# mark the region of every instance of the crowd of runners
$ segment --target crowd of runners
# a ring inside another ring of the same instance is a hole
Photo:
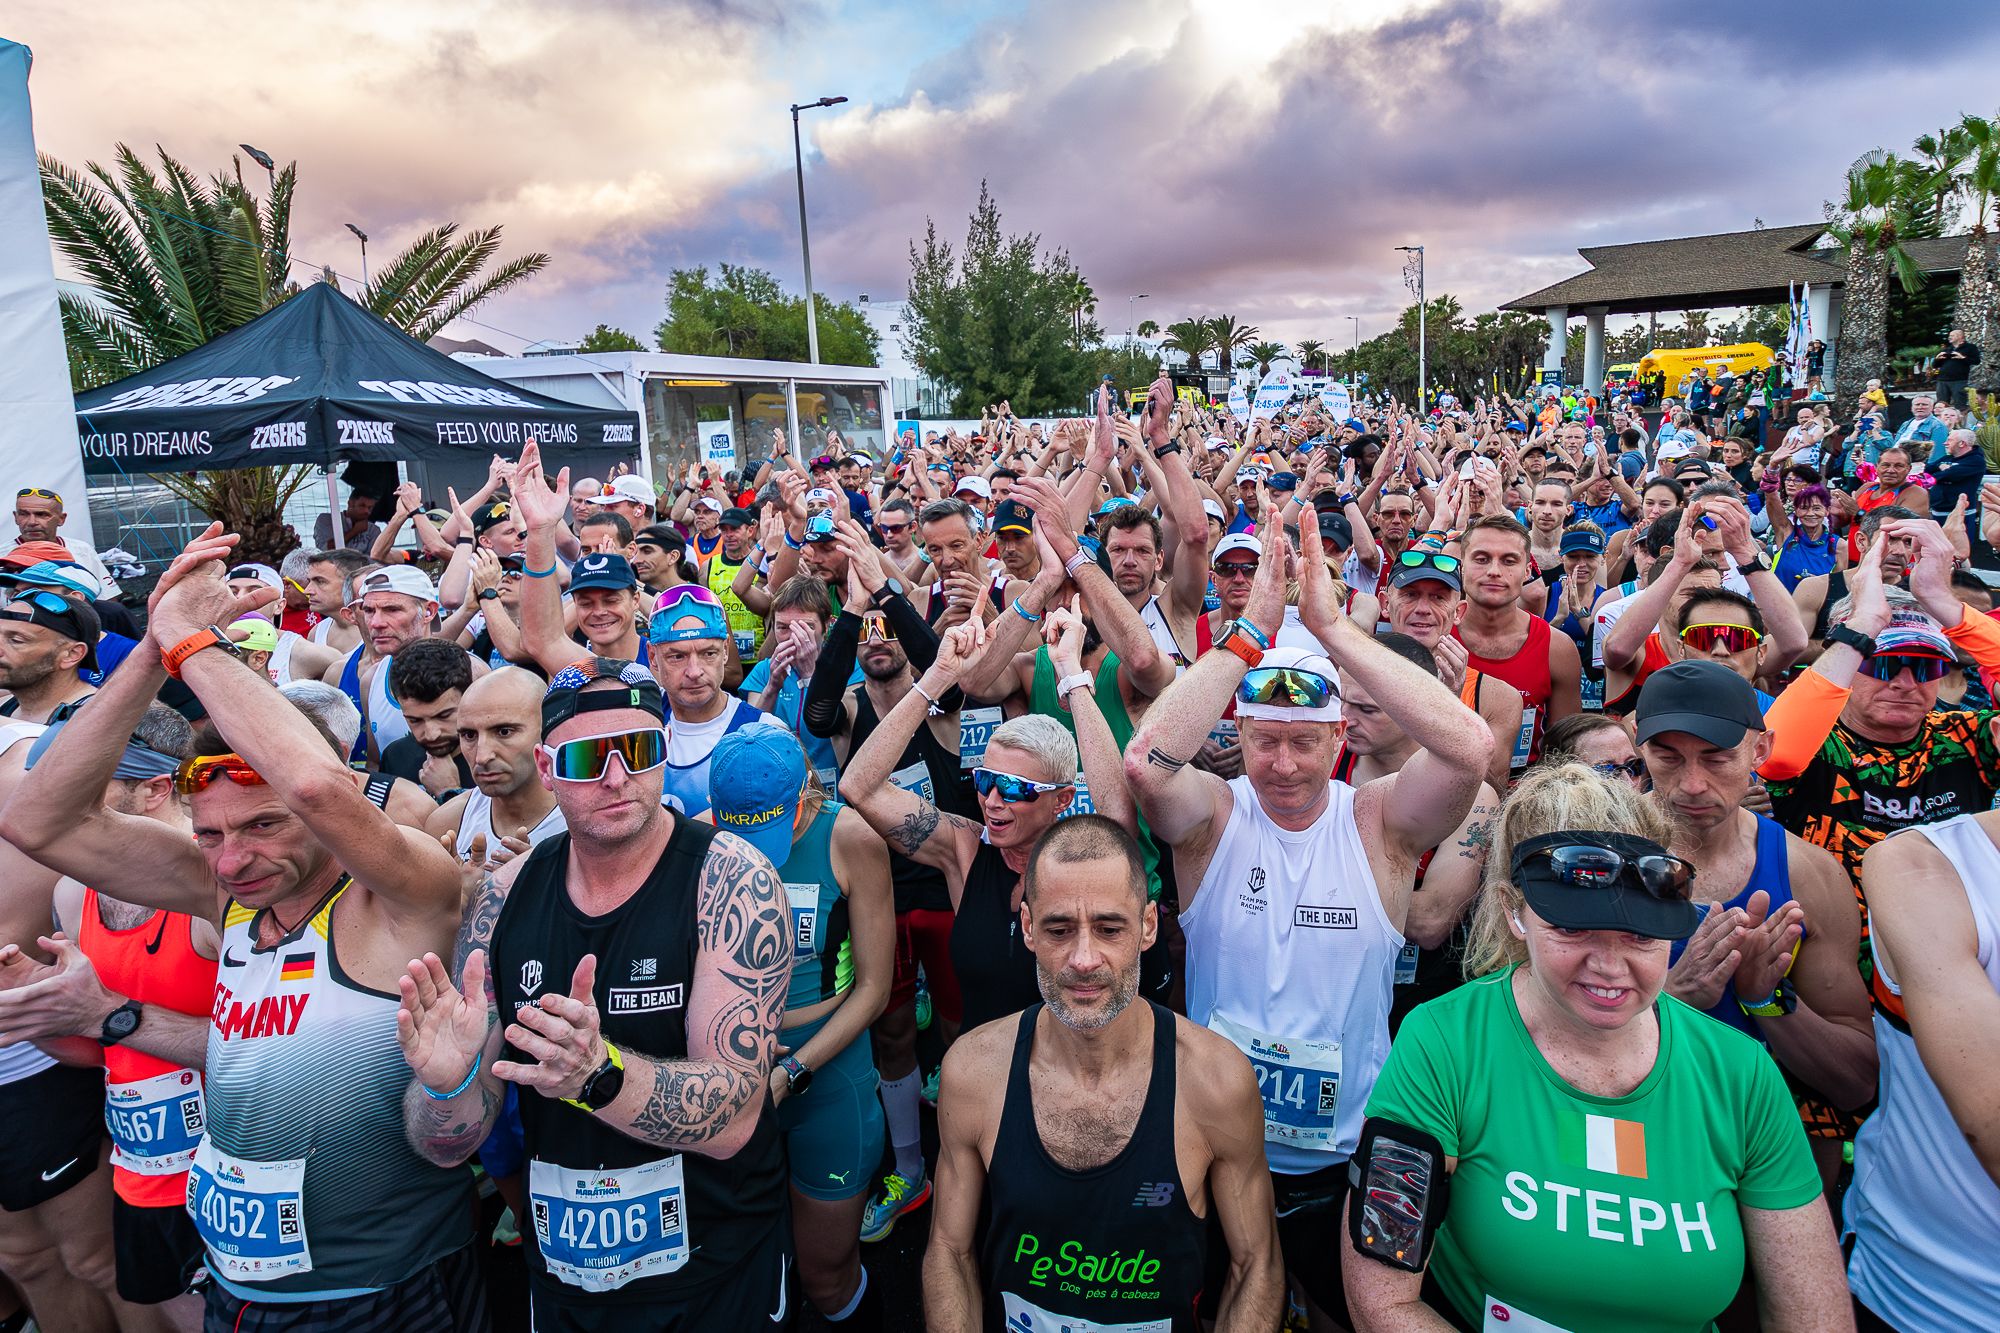
[[[1956,1330],[1993,1327],[2000,1301],[2000,628],[1972,558],[2000,536],[2000,494],[1963,423],[1886,432],[1857,460],[1808,412],[1780,439],[1710,435],[1718,417],[1589,400],[1360,401],[1345,420],[1303,404],[1245,423],[1176,401],[1163,380],[1141,410],[1035,427],[998,408],[976,433],[801,458],[780,433],[745,473],[580,479],[531,444],[405,548],[366,513],[272,568],[212,524],[128,607],[49,489],[22,490],[0,585],[0,1329],[328,1333],[910,1327],[1040,1333],[1320,1330]],[[870,1259],[885,1236],[922,1229],[921,1278]]]

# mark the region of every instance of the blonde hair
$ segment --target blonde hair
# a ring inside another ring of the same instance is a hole
[[[1626,783],[1611,781],[1578,761],[1532,766],[1502,804],[1487,859],[1483,889],[1475,906],[1463,966],[1466,978],[1478,977],[1527,960],[1526,944],[1509,929],[1509,917],[1523,909],[1524,897],[1509,878],[1513,848],[1527,839],[1565,829],[1629,833],[1666,845],[1672,828],[1655,802]]]

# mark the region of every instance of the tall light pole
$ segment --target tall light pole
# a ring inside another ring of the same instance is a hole
[[[343,225],[360,240],[361,247],[362,280],[364,293],[369,284],[369,280],[366,253],[368,235],[352,222]]]
[[[275,162],[271,155],[257,148],[246,143],[242,143],[238,146],[259,165],[265,168],[269,177],[273,194],[275,193]]]
[[[1136,325],[1134,321],[1137,300],[1149,299],[1149,294],[1139,293],[1128,297],[1128,355],[1134,344]]]
[[[809,359],[814,365],[819,363],[816,309],[810,266],[810,255],[803,175],[799,114],[802,109],[824,108],[844,103],[849,99],[842,97],[823,97],[811,103],[793,104],[789,108],[793,122],[796,171],[808,325]]]
[[[1414,287],[1419,310],[1419,383],[1417,401],[1419,416],[1424,415],[1427,410],[1426,388],[1427,384],[1427,352],[1424,277],[1424,245],[1394,247],[1400,251],[1412,254],[1413,258],[1410,265],[1406,265],[1405,274],[1406,285],[1410,285],[1412,280],[1411,265],[1414,268]]]
[[[1358,374],[1358,316],[1348,316],[1351,325],[1352,339],[1352,359],[1353,363],[1351,373]]]

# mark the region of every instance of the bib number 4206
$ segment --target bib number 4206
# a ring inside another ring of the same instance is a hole
[[[649,1233],[648,1210],[644,1200],[622,1206],[574,1207],[564,1211],[556,1233],[565,1244],[578,1250],[611,1248],[646,1239]]]

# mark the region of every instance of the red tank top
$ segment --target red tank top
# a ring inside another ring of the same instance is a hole
[[[134,929],[114,930],[103,925],[95,890],[85,889],[77,946],[89,958],[107,989],[144,1004],[198,1017],[208,1015],[213,1004],[217,961],[200,956],[193,947],[191,917],[179,912],[157,911]],[[114,1189],[128,1204],[138,1207],[184,1206],[186,1196],[185,1174],[145,1175],[114,1164]],[[107,1084],[131,1083],[181,1071],[181,1067],[122,1044],[103,1050]]]
[[[1548,705],[1553,693],[1553,682],[1549,664],[1550,625],[1540,617],[1523,614],[1529,628],[1523,647],[1505,659],[1486,659],[1468,649],[1468,675],[1474,670],[1506,682],[1520,691],[1526,706],[1532,713],[1531,732],[1528,717],[1524,714],[1524,730],[1527,734],[1527,747],[1517,746],[1510,767],[1516,772],[1539,757],[1546,725]],[[1461,637],[1454,628],[1453,637]]]

